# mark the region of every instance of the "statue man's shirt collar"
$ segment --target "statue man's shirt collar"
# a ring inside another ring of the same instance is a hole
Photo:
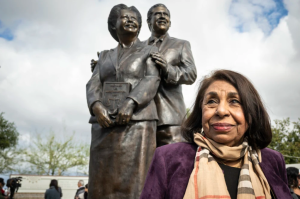
[[[154,36],[151,36],[149,39],[149,40],[148,44],[151,45],[157,45],[155,46],[160,47],[161,44],[165,38],[167,34],[163,35],[162,36],[158,38]]]

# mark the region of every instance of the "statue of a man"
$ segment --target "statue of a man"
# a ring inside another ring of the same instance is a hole
[[[93,70],[93,74],[86,86],[88,107],[92,116],[90,120],[92,124],[92,137],[90,153],[89,180],[89,198],[95,198],[107,199],[116,198],[121,199],[134,198],[138,198],[143,188],[145,178],[153,156],[156,145],[156,132],[158,116],[154,100],[160,81],[159,71],[150,53],[158,53],[158,47],[146,45],[138,40],[138,36],[141,26],[141,16],[138,10],[134,7],[128,7],[122,3],[113,7],[109,15],[108,22],[108,27],[112,36],[118,43],[117,47],[108,51],[102,51],[99,55],[99,59]]]
[[[167,144],[183,141],[180,131],[180,127],[185,116],[186,110],[182,93],[182,88],[181,84],[193,84],[197,77],[197,73],[189,41],[177,39],[169,36],[168,31],[171,24],[170,17],[170,13],[167,7],[163,4],[156,4],[149,9],[147,16],[147,20],[148,26],[151,32],[151,37],[146,41],[148,45],[153,45],[159,47],[159,52],[152,54],[153,58],[160,68],[161,74],[161,82],[155,100],[157,108],[159,119],[157,131],[157,147]]]

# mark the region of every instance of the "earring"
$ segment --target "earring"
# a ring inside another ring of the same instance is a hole
[[[200,133],[201,135],[205,136],[205,134],[203,130],[203,128],[201,128]]]

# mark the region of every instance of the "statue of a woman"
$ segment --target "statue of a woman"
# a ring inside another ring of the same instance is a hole
[[[128,7],[122,3],[113,7],[108,18],[108,27],[112,36],[118,43],[117,47],[108,51],[101,52],[91,78],[87,84],[87,100],[90,112],[92,116],[90,120],[92,124],[92,137],[90,153],[89,182],[89,198],[116,198],[120,199],[124,198],[138,198],[143,188],[145,178],[153,156],[156,145],[156,128],[158,117],[155,103],[153,99],[157,91],[160,81],[159,72],[149,53],[158,52],[157,46],[148,46],[139,41],[138,36],[141,26],[141,16],[138,10],[134,7]]]

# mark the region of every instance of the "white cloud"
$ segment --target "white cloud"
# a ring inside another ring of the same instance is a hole
[[[1,3],[0,12],[0,19],[6,27],[11,28],[14,34],[14,40],[8,42],[0,37],[0,111],[5,112],[5,118],[15,122],[24,139],[26,134],[36,131],[45,132],[51,128],[58,131],[64,122],[70,132],[75,131],[78,139],[89,142],[90,136],[89,114],[85,98],[85,85],[91,75],[89,63],[92,58],[96,58],[96,52],[115,47],[116,43],[110,35],[107,29],[107,18],[111,7],[123,1],[32,1],[5,1]],[[262,6],[253,6],[253,2],[244,0],[234,5],[230,0],[222,1],[215,0],[205,1],[190,0],[184,2],[180,1],[162,0],[161,2],[167,5],[171,13],[172,26],[170,30],[170,35],[179,38],[189,40],[191,44],[198,71],[198,80],[213,70],[221,68],[235,70],[247,76],[254,84],[263,98],[268,109],[272,119],[290,117],[294,120],[299,117],[300,97],[299,59],[300,45],[300,8],[299,1],[295,0],[284,1],[289,11],[288,16],[281,19],[279,24],[268,37],[263,33],[269,30],[270,26],[262,16],[259,21],[255,21],[255,14],[262,12],[262,8],[271,9],[274,4],[273,0],[264,1]],[[141,41],[147,39],[150,33],[146,24],[146,14],[149,8],[157,2],[127,0],[126,5],[136,5],[143,17],[143,25],[140,37]],[[196,83],[192,86],[183,86],[186,105],[191,107],[196,91]],[[236,26],[242,23],[246,31],[242,33],[237,31]]]

